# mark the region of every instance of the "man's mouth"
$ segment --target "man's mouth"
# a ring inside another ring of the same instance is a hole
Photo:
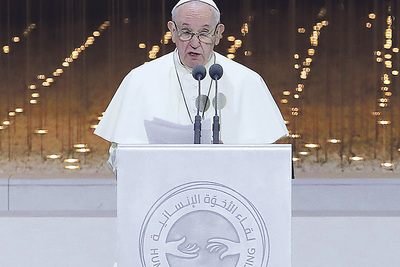
[[[200,56],[200,53],[192,52],[187,53],[191,56]]]

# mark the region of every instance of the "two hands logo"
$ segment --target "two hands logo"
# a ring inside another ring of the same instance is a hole
[[[267,227],[259,212],[249,200],[234,190],[223,185],[211,182],[193,182],[176,187],[169,191],[158,199],[150,209],[142,224],[139,243],[142,266],[159,266],[182,267],[192,266],[219,267],[248,266],[267,267],[269,258],[269,241]]]
[[[212,238],[208,240],[208,243],[205,248],[210,253],[215,253],[219,254],[219,259],[222,260],[226,257],[230,256],[239,255],[241,251],[240,243],[231,240],[220,238]],[[165,244],[165,253],[172,255],[176,257],[189,259],[199,257],[199,252],[200,248],[198,244],[195,243],[193,244],[188,243],[188,244],[184,246],[186,239],[186,237],[182,237],[180,240],[169,242]]]

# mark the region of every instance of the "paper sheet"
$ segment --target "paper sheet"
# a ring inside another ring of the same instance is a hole
[[[145,119],[144,123],[147,134],[148,139],[150,144],[194,144],[194,125],[183,125],[174,123],[158,118],[154,118],[150,121]],[[211,144],[211,119],[206,120],[202,121],[201,142],[203,144]]]

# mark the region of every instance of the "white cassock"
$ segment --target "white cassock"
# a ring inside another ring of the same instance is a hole
[[[192,125],[197,111],[196,99],[198,95],[198,81],[193,78],[191,71],[185,68],[180,62],[177,50],[132,70],[124,79],[110,103],[94,133],[99,136],[113,143],[122,144],[149,144],[149,139],[146,132],[145,121],[151,121],[156,118],[177,124],[186,125]],[[288,135],[288,132],[281,114],[272,96],[260,75],[246,67],[219,54],[214,52],[209,62],[205,65],[207,72],[212,64],[217,63],[223,67],[223,76],[218,82],[218,103],[220,122],[220,140],[225,144],[268,144]],[[210,107],[204,113],[200,113],[205,120],[212,119],[215,114],[215,110],[212,103],[215,95],[215,83],[208,74],[201,82],[201,94],[208,96]]]
[[[195,101],[198,95],[198,82],[192,77],[191,72],[178,61],[177,50],[132,70],[124,79],[109,105],[103,117],[94,133],[111,142],[122,144],[148,144],[149,142],[143,121],[150,121],[156,118],[178,124],[192,124],[197,111],[197,107]],[[215,52],[211,59],[205,66],[207,70],[214,63],[220,64],[223,68],[223,76],[218,82],[218,91],[226,97],[226,104],[218,112],[221,123],[221,134],[220,138],[224,144],[265,144],[272,143],[288,134],[287,130],[280,112],[266,85],[261,77],[254,71]],[[201,82],[202,94],[207,95],[212,103],[215,92],[215,82],[211,83],[211,79],[208,74]],[[204,119],[212,118],[215,112],[212,104],[204,114]]]

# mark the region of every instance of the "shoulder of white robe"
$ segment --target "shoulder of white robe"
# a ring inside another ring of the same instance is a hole
[[[105,113],[94,133],[106,140],[112,142],[118,142],[122,133],[116,131],[117,128],[120,132],[122,128],[128,127],[127,114],[132,114],[136,105],[130,102],[127,102],[127,99],[135,99],[134,95],[138,93],[137,89],[148,80],[153,80],[158,82],[165,81],[165,75],[168,75],[169,71],[164,71],[168,68],[173,68],[172,52],[166,55],[134,69],[129,72],[120,85],[107,108]],[[163,76],[157,79],[152,76]]]

